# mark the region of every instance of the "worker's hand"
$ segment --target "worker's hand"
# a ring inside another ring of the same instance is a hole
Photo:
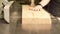
[[[33,11],[40,11],[41,8],[42,10],[42,6],[38,5],[36,6],[28,8]]]
[[[42,7],[41,5],[37,5],[36,7],[35,5],[34,11],[39,11],[43,8]]]

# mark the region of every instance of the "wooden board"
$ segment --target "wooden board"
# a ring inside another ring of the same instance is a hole
[[[23,24],[22,27],[23,30],[35,31],[46,30],[51,30],[51,25],[47,24]]]
[[[22,24],[51,24],[51,19],[50,15],[46,10],[42,9],[39,11],[33,11],[29,10],[30,5],[29,7],[29,5],[22,5]]]

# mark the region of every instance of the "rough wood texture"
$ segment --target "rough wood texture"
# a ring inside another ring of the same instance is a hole
[[[51,18],[49,13],[43,9],[42,9],[39,11],[33,11],[29,10],[29,7],[31,7],[27,5],[23,5],[22,8],[22,24],[51,24]]]

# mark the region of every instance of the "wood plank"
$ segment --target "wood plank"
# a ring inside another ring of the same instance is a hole
[[[51,19],[50,15],[46,10],[42,9],[39,11],[35,11],[29,10],[30,6],[26,5],[22,5],[22,24],[51,24]]]

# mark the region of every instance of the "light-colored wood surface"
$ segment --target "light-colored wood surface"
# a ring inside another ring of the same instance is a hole
[[[24,24],[23,26],[22,24],[22,29],[25,30],[37,31],[42,30],[51,30],[51,25],[47,24]]]
[[[31,6],[26,5],[22,5],[22,24],[51,24],[51,19],[50,15],[46,10],[42,9],[39,11],[33,11],[29,10],[29,7]]]

